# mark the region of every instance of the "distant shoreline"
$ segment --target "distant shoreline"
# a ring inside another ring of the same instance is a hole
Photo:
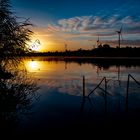
[[[78,63],[79,65],[84,64],[93,64],[101,68],[102,67],[107,69],[108,68],[111,66],[115,66],[117,67],[122,66],[129,67],[133,66],[136,67],[136,66],[140,67],[140,57],[96,57],[82,56],[84,57],[80,56],[39,56],[35,55],[37,56],[17,56],[13,58],[15,61],[16,59],[19,60],[26,59],[30,61],[40,61],[59,62],[61,61],[65,63]],[[12,57],[11,55],[11,58],[9,57],[10,58],[8,59],[12,59]]]
[[[72,59],[78,58],[82,59],[80,58],[86,59],[84,58],[97,59],[112,59],[116,60],[125,59],[136,59],[134,60],[140,59],[140,47],[138,48],[133,48],[129,47],[123,48],[115,48],[109,47],[105,46],[107,47],[101,47],[90,50],[85,50],[79,49],[74,51],[70,50],[66,50],[62,52],[58,51],[52,52],[35,52],[31,51],[27,52],[20,52],[20,51],[15,54],[9,53],[5,54],[1,54],[0,56],[7,57],[12,57],[17,56],[17,57],[21,56],[26,57],[46,57],[59,58],[63,58],[67,59],[71,58]]]
[[[57,58],[62,59],[109,59],[112,60],[110,59],[115,60],[140,60],[140,57],[96,57],[92,56],[94,57],[90,56],[45,56],[41,55],[43,56],[39,55],[34,55],[36,56],[32,55],[30,56],[26,55],[28,56],[20,56],[23,57],[28,57],[26,58],[30,57],[29,58],[35,57],[33,58],[38,57],[40,57],[54,59],[59,59]]]
[[[10,55],[9,58],[16,57],[14,58],[19,57],[21,57],[26,58],[24,57],[28,58],[32,58],[41,57],[39,58],[43,57],[41,58],[57,59],[97,59],[100,60],[98,59],[102,60],[104,59],[105,60],[109,59],[112,60],[140,60],[140,57],[101,57],[87,56],[51,56],[37,55],[23,55],[19,56],[21,55],[14,56]],[[0,58],[5,58],[3,57],[1,57],[0,55]],[[5,57],[7,58],[9,57],[7,56]]]

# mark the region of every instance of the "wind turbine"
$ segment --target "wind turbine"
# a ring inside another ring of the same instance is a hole
[[[120,45],[122,37],[122,25],[119,31],[115,31],[118,33],[118,44],[119,46],[118,47],[120,48]],[[119,86],[120,84],[120,66],[118,66],[118,76]]]
[[[97,46],[99,45],[99,37],[98,35]]]
[[[67,43],[64,43],[65,51],[67,51],[67,45],[68,47]]]
[[[119,46],[118,47],[120,48],[120,45],[122,37],[122,25],[120,29],[121,30],[116,31],[118,34],[118,44]]]
[[[97,47],[101,46],[102,45],[99,39],[99,35],[98,38],[96,42],[97,42]]]

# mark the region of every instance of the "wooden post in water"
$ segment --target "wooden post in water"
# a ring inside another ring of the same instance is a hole
[[[105,96],[104,94],[105,102],[105,114],[107,111],[107,81],[105,76]]]
[[[125,105],[126,109],[126,112],[128,112],[128,97],[129,87],[129,83],[130,75],[128,75],[127,85],[126,98],[126,107]]]
[[[85,76],[83,76],[83,97],[85,97]]]
[[[85,99],[85,77],[83,75],[83,93],[81,106],[80,111],[81,116],[82,115],[84,111]]]
[[[130,78],[131,78],[139,85],[140,85],[140,81],[139,83],[131,74],[128,74],[127,86],[126,95],[126,101],[125,108],[127,113],[128,111],[128,102],[129,90]]]

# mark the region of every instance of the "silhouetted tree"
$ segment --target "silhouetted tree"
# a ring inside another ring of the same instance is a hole
[[[27,27],[31,25],[32,25],[27,18],[25,21],[19,21],[19,19],[15,16],[11,10],[11,5],[9,0],[0,0],[0,53],[1,57],[3,54],[4,56],[8,54],[16,54],[23,53],[27,51],[28,51],[27,46],[27,42],[30,41],[30,37],[33,32],[29,29]]]
[[[103,47],[101,43],[99,46],[98,44],[98,48],[102,48]]]
[[[109,44],[105,44],[104,43],[103,48],[110,48],[110,45]]]

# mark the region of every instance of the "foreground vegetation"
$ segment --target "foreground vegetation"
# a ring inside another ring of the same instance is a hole
[[[23,18],[17,18],[17,17],[12,11],[12,7],[10,1],[11,0],[0,0],[0,56],[3,57],[10,55],[16,55],[25,53],[29,51],[27,47],[27,44],[30,40],[30,38],[33,32],[29,29],[29,26],[33,25],[28,21],[30,20]]]

